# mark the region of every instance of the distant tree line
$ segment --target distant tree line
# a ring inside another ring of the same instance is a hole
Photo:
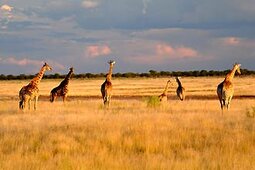
[[[136,73],[132,72],[122,73],[117,73],[113,74],[113,77],[120,78],[134,78],[145,77],[149,78],[162,77],[173,77],[177,76],[188,77],[192,77],[213,76],[224,76],[231,70],[217,71],[211,70],[209,71],[205,70],[185,71],[161,71],[149,70],[149,72],[145,73]],[[31,79],[36,75],[27,75],[23,74],[17,75],[7,75],[1,74],[0,76],[0,80],[18,80]],[[82,74],[74,74],[73,77],[74,78],[80,79],[85,78],[100,78],[105,77],[105,73],[84,73]],[[45,80],[46,79],[61,79],[65,77],[67,75],[63,75],[56,73],[54,74],[44,75]],[[243,75],[255,75],[255,71],[246,69],[241,69],[242,76]]]

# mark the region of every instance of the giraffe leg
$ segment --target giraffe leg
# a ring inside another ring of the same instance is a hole
[[[218,96],[221,108],[223,111],[223,100],[219,94],[218,95]]]
[[[183,101],[183,93],[181,93],[180,96],[180,100]]]
[[[186,96],[185,95],[185,91],[183,91],[183,99],[184,101]]]
[[[21,106],[21,109],[24,110],[26,109],[28,100],[25,94],[23,97],[22,95],[22,98],[20,102]]]
[[[105,92],[103,97],[104,105],[106,105],[108,101],[107,94],[106,92]]]
[[[54,95],[51,91],[50,98],[50,102],[54,102]]]
[[[19,107],[22,111],[24,108],[24,99],[23,96],[20,100],[19,105]]]
[[[221,91],[220,92],[218,88],[217,90],[217,93],[219,101],[220,102],[221,110],[223,110],[223,101]]]
[[[28,108],[30,111],[31,103],[31,99],[29,99],[28,102]]]
[[[227,110],[229,110],[230,104],[229,106],[229,102],[227,102],[226,105]]]
[[[226,99],[223,99],[222,102],[223,107],[222,108],[226,107]]]
[[[20,100],[19,103],[19,109],[21,109],[22,111],[23,107],[23,100]]]
[[[37,95],[34,99],[34,110],[37,110],[37,107],[38,97]]]
[[[57,95],[54,95],[53,98],[53,102],[56,101],[57,97]]]
[[[232,99],[232,96],[230,96],[227,102],[227,110],[231,109],[230,108],[230,103]]]
[[[50,101],[52,102],[56,101],[57,95],[57,93],[53,93],[52,92]]]
[[[108,96],[108,104],[107,102],[108,107],[109,107],[111,99],[111,96]]]
[[[223,100],[218,100],[220,101],[221,109],[223,110],[224,105],[223,104]]]
[[[105,96],[104,100],[104,104],[105,106],[109,106],[109,97],[107,96]]]
[[[107,96],[105,96],[103,100],[104,100],[104,105],[106,105],[108,101],[107,100]]]
[[[65,95],[63,95],[63,102],[66,103],[66,100],[67,96]]]
[[[22,107],[24,111],[26,109],[28,102],[29,104],[29,99],[26,97],[24,97],[23,100],[23,107]]]

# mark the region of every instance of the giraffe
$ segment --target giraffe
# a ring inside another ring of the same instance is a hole
[[[66,76],[64,80],[59,84],[60,85],[56,87],[51,90],[50,99],[51,103],[52,101],[53,103],[58,96],[62,96],[63,100],[64,104],[65,103],[67,96],[68,92],[68,88],[69,82],[74,71],[72,66],[69,70],[69,72]]]
[[[113,67],[115,63],[115,61],[111,60],[108,62],[110,66],[109,68],[109,72],[106,75],[106,79],[102,85],[101,86],[101,92],[104,104],[105,105],[109,106],[111,98],[112,90],[112,81],[111,83],[112,73]]]
[[[180,82],[180,77],[176,77],[176,81],[178,84],[177,90],[176,91],[177,95],[181,101],[185,100],[185,89],[182,85],[181,80]]]
[[[166,102],[167,100],[167,92],[169,85],[171,82],[169,79],[166,84],[165,88],[162,94],[158,96],[161,103],[162,102]]]
[[[222,111],[223,111],[224,107],[228,108],[227,109],[227,111],[230,107],[230,103],[234,93],[234,87],[232,81],[235,75],[235,71],[236,72],[239,74],[241,74],[240,68],[241,64],[236,64],[238,63],[234,64],[232,69],[226,76],[223,82],[220,83],[217,87],[217,93],[220,103]]]
[[[20,100],[19,104],[19,108],[23,110],[26,106],[28,102],[28,107],[30,110],[31,101],[34,100],[34,110],[38,109],[37,108],[37,103],[39,95],[39,86],[41,79],[42,79],[45,72],[45,71],[50,70],[51,70],[51,68],[46,62],[42,67],[39,72],[31,81],[28,85],[22,87],[20,91],[19,92],[19,96]]]

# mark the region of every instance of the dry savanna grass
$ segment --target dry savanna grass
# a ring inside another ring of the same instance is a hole
[[[53,104],[49,102],[49,93],[52,88],[58,85],[60,80],[42,80],[40,87],[41,95],[37,111],[27,111],[23,112],[18,110],[18,91],[22,86],[27,84],[30,80],[14,81],[1,81],[0,98],[0,169],[138,169],[232,169],[255,169],[255,120],[252,109],[255,105],[255,90],[254,77],[238,77],[234,78],[235,88],[235,97],[232,101],[230,110],[222,115],[216,93],[216,87],[223,79],[222,77],[214,78],[189,78],[183,77],[182,81],[187,91],[187,101],[179,101],[175,95],[176,84],[172,78],[174,85],[169,88],[169,99],[167,103],[151,107],[147,104],[151,96],[157,96],[163,91],[167,78],[145,79],[113,79],[114,93],[110,107],[104,109],[100,95],[100,86],[104,80],[98,79],[71,80],[69,97],[65,105],[59,100]]]

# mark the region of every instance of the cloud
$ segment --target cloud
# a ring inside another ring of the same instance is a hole
[[[122,54],[118,54],[117,50],[114,52],[118,55],[126,55],[125,59],[126,61],[131,63],[135,61],[136,62],[140,64],[151,65],[151,66],[156,65],[164,65],[168,63],[180,62],[185,61],[186,61],[187,58],[189,61],[194,61],[198,59],[200,59],[201,53],[196,50],[190,47],[188,47],[184,45],[177,44],[173,45],[166,42],[160,41],[148,41],[141,40],[139,41],[131,41],[124,45],[120,45],[118,49],[122,47],[123,46],[127,47],[119,50],[121,50]]]
[[[4,11],[11,12],[13,8],[14,7],[12,7],[8,5],[2,5],[0,8],[3,12]]]
[[[235,47],[246,48],[254,48],[255,46],[255,41],[252,39],[243,38],[237,37],[223,37],[225,38],[220,38],[217,42],[216,40],[217,44],[219,42],[225,46],[233,47],[237,48]]]
[[[136,56],[135,57],[133,56],[128,57],[125,59],[129,62],[133,62],[135,61],[136,63],[143,64],[160,64],[162,61],[158,59],[154,58],[156,57],[152,55],[140,55]]]
[[[13,57],[10,57],[6,58],[1,58],[0,61],[1,64],[7,64],[21,66],[25,66],[30,65],[37,66],[42,65],[43,61],[37,60],[33,60],[25,58],[24,59],[20,59],[20,60]]]
[[[239,44],[240,44],[240,39],[236,37],[226,37],[228,38],[223,38],[223,44],[226,45],[235,46]]]
[[[8,5],[2,5],[0,8],[0,27],[3,29],[7,29],[8,25],[8,24],[13,17],[12,13],[13,7],[12,7]]]
[[[172,47],[164,44],[158,44],[156,47],[156,51],[157,55],[161,56],[168,55],[166,56],[170,56],[174,55],[175,51]]]
[[[180,47],[172,47],[171,45],[163,44],[157,44],[156,47],[156,55],[160,57],[164,57],[179,58],[185,58],[196,57],[198,56],[198,52],[195,50],[191,48],[182,46]]]
[[[145,14],[147,13],[148,4],[149,0],[142,0],[143,2],[143,6],[142,13]]]
[[[99,4],[99,2],[94,0],[85,0],[82,2],[82,6],[87,9],[89,9],[96,8]]]
[[[86,47],[85,52],[86,56],[93,57],[103,56],[111,54],[112,50],[111,52],[110,46],[109,48],[107,45],[93,45]]]
[[[9,57],[5,58],[0,58],[0,64],[5,64],[24,67],[30,66],[41,67],[45,61],[40,60],[36,60],[25,58],[21,59],[17,59],[14,57]],[[65,67],[61,64],[52,60],[46,60],[47,63],[55,70],[63,70]]]

